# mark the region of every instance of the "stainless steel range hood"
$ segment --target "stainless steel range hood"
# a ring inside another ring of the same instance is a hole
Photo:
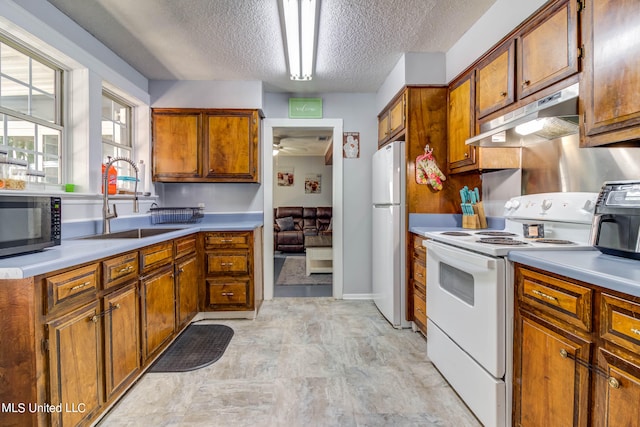
[[[577,83],[551,95],[515,110],[481,125],[480,134],[466,140],[467,145],[486,147],[520,147],[577,133],[579,129],[578,108],[578,97],[579,87]]]

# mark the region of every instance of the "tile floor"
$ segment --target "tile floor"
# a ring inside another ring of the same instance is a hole
[[[426,342],[422,336],[409,330],[394,330],[381,315],[372,302],[336,300],[329,298],[281,298],[264,302],[256,320],[233,320],[207,321],[232,326],[235,334],[222,358],[208,367],[185,373],[147,373],[138,382],[102,420],[99,426],[249,426],[254,427],[341,426],[480,426],[478,422],[431,364],[426,355]]]

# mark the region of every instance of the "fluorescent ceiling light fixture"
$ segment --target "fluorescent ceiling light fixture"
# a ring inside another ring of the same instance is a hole
[[[285,25],[286,40],[290,77],[293,80],[311,80],[312,78],[315,55],[315,42],[317,30],[316,25],[317,22],[318,0],[282,0]]]
[[[515,132],[523,136],[532,134],[541,130],[544,126],[546,119],[542,117],[541,119],[533,120],[529,122],[524,123],[515,127]]]

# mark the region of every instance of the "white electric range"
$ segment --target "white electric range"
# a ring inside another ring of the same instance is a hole
[[[546,193],[516,197],[509,200],[504,206],[505,230],[462,230],[426,233],[427,261],[427,352],[430,359],[484,425],[499,426],[511,426],[512,343],[513,337],[513,269],[507,258],[510,251],[569,250],[594,250],[589,242],[590,231],[597,193]]]

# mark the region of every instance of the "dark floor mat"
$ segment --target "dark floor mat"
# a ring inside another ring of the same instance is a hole
[[[224,353],[234,333],[233,329],[224,325],[198,325],[192,324],[176,339],[166,351],[154,364],[148,372],[183,372],[198,369],[209,365],[218,360]]]

